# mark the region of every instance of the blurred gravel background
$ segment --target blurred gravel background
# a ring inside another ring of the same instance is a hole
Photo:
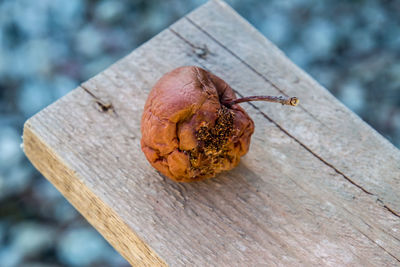
[[[20,149],[22,126],[26,119],[134,49],[192,9],[205,2],[204,0],[98,0],[0,0],[0,266],[129,266],[46,180],[31,166]],[[394,144],[400,147],[400,0],[294,0],[236,1],[230,0],[230,4],[287,54],[296,63],[308,72],[362,118]]]

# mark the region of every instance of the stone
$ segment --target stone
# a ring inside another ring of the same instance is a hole
[[[53,247],[55,239],[55,230],[51,227],[47,225],[43,224],[39,224],[35,222],[31,222],[23,222],[16,225],[12,226],[11,231],[11,246],[25,257],[32,256],[36,255],[52,247]]]
[[[75,43],[77,51],[88,58],[94,58],[101,54],[103,52],[102,45],[103,40],[103,36],[99,29],[90,24],[89,24],[80,29],[75,38]]]
[[[357,113],[360,113],[365,105],[365,95],[364,90],[361,85],[357,80],[352,80],[342,85],[342,88],[340,93],[339,98],[344,104],[352,110]]]
[[[96,6],[95,13],[96,18],[97,18],[108,23],[113,22],[120,18],[120,17],[124,15],[125,11],[125,7],[123,3],[119,1],[103,0]]]
[[[12,166],[16,165],[19,163],[23,156],[22,150],[20,149],[20,145],[22,141],[19,134],[13,127],[6,125],[1,125],[0,130],[0,170],[8,170]]]
[[[0,250],[0,260],[1,266],[8,267],[17,267],[20,265],[23,256],[19,250],[13,247],[9,246],[2,246],[2,247]]]
[[[38,80],[27,81],[22,87],[19,93],[18,106],[25,116],[29,117],[33,115],[42,109],[46,106],[53,102],[54,98],[53,98],[51,93],[51,89],[45,80],[36,79]]]
[[[66,264],[72,266],[88,266],[102,261],[105,259],[106,255],[111,248],[105,241],[94,229],[87,227],[77,227],[68,229],[63,233],[57,245],[57,254],[62,261]]]
[[[307,52],[312,54],[315,57],[324,57],[329,56],[336,44],[336,30],[334,26],[327,20],[319,18],[310,21],[302,36],[302,42],[307,50]]]
[[[281,12],[278,13],[276,12],[269,15],[261,25],[260,29],[266,36],[268,38],[279,46],[282,45],[289,40],[290,37],[292,36],[291,27],[288,16]]]

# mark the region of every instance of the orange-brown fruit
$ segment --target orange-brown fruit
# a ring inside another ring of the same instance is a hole
[[[250,143],[250,138],[254,131],[254,123],[245,111],[237,104],[229,105],[222,104],[236,99],[236,95],[228,84],[220,78],[201,68],[193,66],[184,66],[176,69],[166,74],[154,85],[147,99],[142,117],[141,128],[142,135],[141,146],[143,151],[151,165],[163,174],[176,181],[182,182],[197,181],[212,177],[224,170],[229,170],[238,165],[241,156],[247,153]]]
[[[142,135],[141,144],[142,149],[151,165],[163,174],[176,181],[182,182],[197,181],[213,177],[222,171],[231,169],[238,165],[240,158],[248,152],[251,136],[254,131],[254,123],[248,115],[237,103],[252,101],[266,101],[295,106],[299,103],[297,97],[251,96],[237,99],[231,87],[223,80],[204,69],[194,66],[184,66],[176,69],[166,74],[154,85],[147,99],[142,117],[141,128]]]

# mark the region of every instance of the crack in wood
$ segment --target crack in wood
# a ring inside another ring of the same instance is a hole
[[[112,103],[108,101],[105,101],[101,99],[94,94],[87,88],[82,84],[81,83],[80,87],[91,96],[94,98],[96,105],[96,109],[103,113],[111,113],[117,115],[117,114]]]
[[[360,233],[369,240],[380,248],[384,251],[389,255],[399,262],[400,262],[400,259],[398,258],[394,255],[388,251],[382,246],[379,243],[372,239],[367,235],[359,229],[358,228],[354,228]]]
[[[394,215],[400,218],[400,214],[395,211],[386,205],[381,199],[377,198],[376,202],[377,200],[377,202],[381,203],[382,206]]]
[[[196,45],[187,40],[177,32],[171,28],[168,29],[191,47],[194,54],[196,54],[197,57],[204,59],[206,59],[208,55],[212,55],[213,54],[208,48],[206,44],[203,45],[203,47],[199,46]]]

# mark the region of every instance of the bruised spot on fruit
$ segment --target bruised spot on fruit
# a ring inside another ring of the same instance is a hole
[[[202,125],[196,133],[198,146],[190,151],[189,151],[190,166],[193,171],[195,177],[201,175],[213,175],[216,169],[220,169],[220,165],[222,165],[225,159],[232,160],[228,153],[229,149],[227,145],[230,137],[232,137],[233,133],[234,113],[222,104],[218,111],[217,118],[214,127],[207,127],[206,125]],[[205,164],[199,164],[199,162],[207,163]]]

